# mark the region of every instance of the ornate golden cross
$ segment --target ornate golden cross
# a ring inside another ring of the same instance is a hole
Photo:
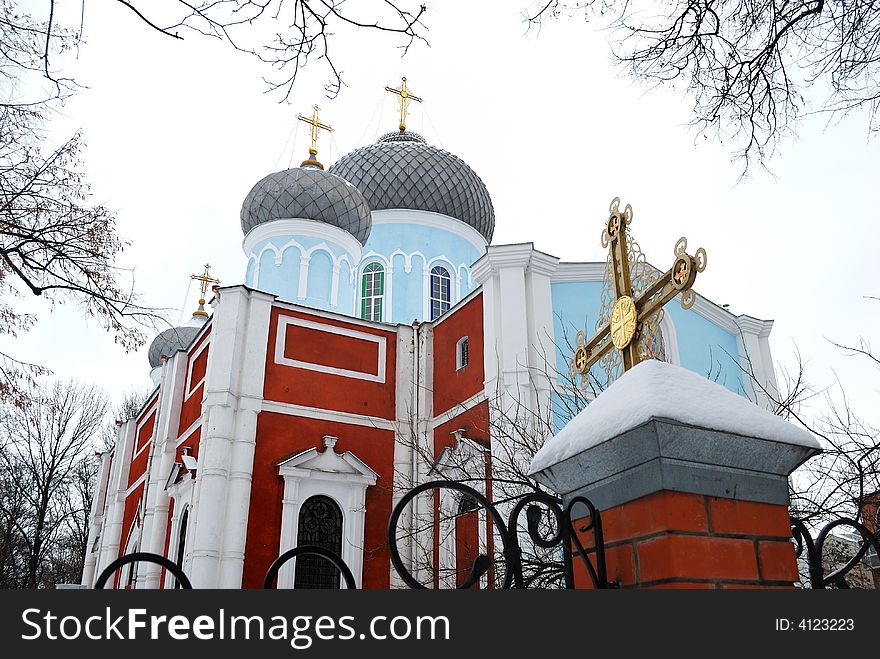
[[[313,113],[311,117],[304,116],[303,114],[298,114],[297,119],[310,125],[311,145],[309,149],[310,158],[303,162],[301,166],[312,165],[323,169],[323,166],[316,159],[317,153],[317,142],[320,130],[333,131],[332,127],[319,121],[319,106],[313,105]]]
[[[687,240],[683,237],[678,240],[674,248],[675,260],[671,268],[634,299],[630,269],[627,228],[632,220],[632,209],[629,204],[620,212],[620,198],[614,198],[609,209],[610,214],[602,234],[602,246],[610,249],[611,276],[614,290],[615,302],[612,308],[609,321],[587,342],[583,332],[578,332],[575,354],[571,362],[573,373],[579,373],[586,382],[590,368],[614,347],[621,351],[624,372],[641,361],[637,338],[644,322],[657,312],[676,295],[681,294],[680,303],[685,310],[693,306],[696,296],[692,289],[698,272],[704,271],[707,263],[706,251],[700,247],[693,257],[686,252]]]
[[[400,132],[406,131],[406,119],[408,112],[408,105],[410,101],[422,102],[423,99],[412,94],[407,88],[406,81],[406,77],[402,77],[402,81],[400,89],[398,89],[388,86],[385,87],[386,91],[396,94],[399,98],[399,107],[400,115],[399,128]]]
[[[198,310],[193,313],[194,316],[203,316],[207,317],[208,313],[204,310],[205,298],[208,288],[212,284],[219,285],[220,280],[210,276],[210,265],[206,263],[204,266],[204,272],[201,274],[192,274],[190,279],[200,282],[200,293],[199,306]]]

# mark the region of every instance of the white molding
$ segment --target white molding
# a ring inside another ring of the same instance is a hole
[[[349,567],[359,588],[362,584],[364,550],[365,508],[366,489],[377,482],[378,474],[350,451],[340,454],[335,452],[336,437],[324,436],[324,451],[313,448],[285,460],[278,464],[278,474],[284,478],[284,486],[279,555],[298,545],[299,516],[302,503],[315,496],[325,496],[331,499],[338,505],[342,515],[342,529],[341,558]],[[296,558],[283,566],[278,575],[278,588],[294,588]],[[339,586],[345,588],[345,582],[341,578]]]
[[[463,221],[435,212],[419,210],[399,209],[387,209],[383,210],[372,211],[371,216],[373,226],[397,224],[413,224],[443,230],[454,234],[466,240],[480,253],[484,252],[488,245],[486,239],[475,229]]]
[[[556,271],[551,278],[551,283],[582,282],[587,282],[604,281],[606,262],[560,262]]]
[[[668,363],[680,366],[681,364],[677,333],[674,322],[668,313],[663,313],[660,324],[660,328],[664,343],[664,348]]]
[[[385,337],[331,325],[314,322],[290,316],[278,316],[274,358],[275,363],[319,372],[333,374],[351,378],[383,383],[385,379],[387,344]],[[334,367],[291,359],[284,356],[284,350],[286,339],[286,329],[287,325],[292,325],[366,341],[376,343],[378,356],[377,373],[373,374]]]
[[[175,449],[178,447],[193,435],[196,430],[201,427],[202,423],[202,419],[201,415],[196,418],[186,430],[176,440],[175,445]]]
[[[392,431],[396,429],[395,421],[378,417],[360,415],[348,412],[317,408],[301,405],[268,400],[263,400],[261,407],[261,411],[299,417],[303,417],[343,424],[360,426]]]
[[[346,251],[352,254],[360,255],[363,245],[350,233],[338,227],[327,223],[314,220],[299,218],[289,218],[287,219],[278,219],[258,225],[250,230],[243,239],[242,247],[246,256],[252,256],[255,246],[264,240],[268,240],[272,238],[289,237],[295,235],[325,240],[330,239],[335,241]],[[275,248],[276,255],[295,243],[301,250],[305,251],[300,244],[290,240],[282,249]]]
[[[358,317],[354,317],[330,310],[320,309],[310,307],[284,300],[276,299],[273,304],[274,308],[297,312],[316,317],[323,318],[374,329],[392,333],[396,330],[387,324],[363,319]]]
[[[147,477],[147,473],[146,472],[143,474],[126,489],[125,494],[126,500],[137,488],[137,487],[145,482]]]
[[[151,445],[155,437],[156,433],[158,417],[158,397],[153,408],[149,408],[139,416],[144,416],[144,422],[136,425],[134,439],[134,449],[131,459],[132,463],[147,447]],[[150,417],[155,412],[156,418],[154,419],[152,432],[143,446],[139,448],[137,446],[140,431],[146,424]]]
[[[191,355],[188,354],[188,362],[187,369],[184,392],[184,398],[189,397],[198,386],[204,381],[207,368],[206,368],[201,380],[193,385],[192,382],[192,374],[194,365],[197,360],[210,344],[210,340],[204,340],[198,350]]]
[[[430,426],[432,430],[441,425],[466,412],[480,404],[488,399],[487,393],[483,390],[473,396],[457,404],[448,410],[434,417],[430,421]]]

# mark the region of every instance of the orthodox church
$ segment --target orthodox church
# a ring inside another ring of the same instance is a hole
[[[496,219],[489,191],[471,166],[406,128],[407,104],[416,100],[403,81],[399,89],[400,126],[373,143],[354,150],[325,169],[317,159],[318,114],[298,117],[311,126],[312,148],[302,166],[268,174],[254,185],[239,210],[245,260],[241,284],[218,286],[205,269],[199,308],[186,326],[165,330],[150,344],[149,361],[154,389],[137,416],[119,423],[116,447],[103,454],[91,517],[89,547],[82,583],[91,586],[106,567],[122,555],[137,551],[159,553],[180,566],[196,588],[260,588],[271,563],[297,545],[316,544],[335,550],[349,566],[359,588],[394,588],[403,585],[391,564],[386,535],[392,508],[414,485],[437,478],[454,478],[466,463],[484,479],[476,488],[491,497],[492,464],[505,434],[494,431],[503,423],[552,410],[551,426],[558,431],[568,419],[562,411],[574,395],[573,360],[576,333],[607,318],[608,263],[565,262],[528,244],[492,244]],[[758,402],[776,386],[768,340],[772,322],[734,314],[695,293],[687,310],[673,303],[640,328],[641,356],[663,359],[709,377]],[[493,543],[488,519],[455,493],[417,498],[401,521],[400,555],[415,576],[435,568],[427,585],[454,587],[462,568]],[[340,588],[339,574],[319,558],[301,557],[285,565],[278,577],[279,588]],[[117,570],[114,583],[117,588],[173,588],[176,580],[156,564],[140,563]],[[643,270],[646,286],[656,270],[636,257],[630,267]],[[451,511],[446,529],[431,528],[442,511]],[[595,366],[600,381],[615,365]],[[761,388],[742,374],[746,362]],[[578,208],[578,214],[595,215],[597,209]]]

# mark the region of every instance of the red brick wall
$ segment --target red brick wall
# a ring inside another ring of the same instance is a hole
[[[394,431],[266,412],[260,412],[258,420],[243,580],[243,588],[261,588],[266,571],[279,554],[284,480],[278,473],[277,465],[285,459],[314,447],[324,451],[321,441],[325,434],[339,437],[335,450],[338,454],[351,451],[379,475],[376,485],[367,487],[364,546],[363,588],[388,588],[390,584],[390,558],[386,545],[386,530],[391,511]]]
[[[601,512],[605,543],[608,580],[628,588],[791,588],[798,576],[786,506],[733,500],[678,492],[662,491]],[[576,588],[592,588],[589,574],[580,557],[575,555],[574,562]],[[579,535],[594,565],[596,555],[588,550],[595,545],[591,531]],[[584,526],[588,520],[580,520],[574,526]]]
[[[467,303],[443,317],[443,321],[435,326],[433,347],[434,369],[433,403],[435,416],[441,414],[456,405],[481,392],[484,388],[483,327],[482,292]],[[463,368],[457,370],[457,343],[464,336],[469,337],[469,364]]]

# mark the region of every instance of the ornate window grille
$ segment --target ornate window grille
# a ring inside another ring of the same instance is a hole
[[[374,262],[369,264],[364,268],[362,278],[362,291],[361,318],[368,320],[381,322],[383,314],[384,288],[384,269],[381,264]]]
[[[311,545],[321,547],[331,551],[338,555],[342,554],[342,530],[343,522],[342,511],[332,498],[321,495],[309,497],[303,504],[299,513],[297,546]],[[339,572],[331,563],[319,556],[307,554],[296,558],[294,588],[313,589],[338,589],[340,585]]]
[[[447,270],[441,266],[435,266],[431,271],[431,295],[430,299],[431,305],[431,320],[437,319],[451,307],[451,278]]]

